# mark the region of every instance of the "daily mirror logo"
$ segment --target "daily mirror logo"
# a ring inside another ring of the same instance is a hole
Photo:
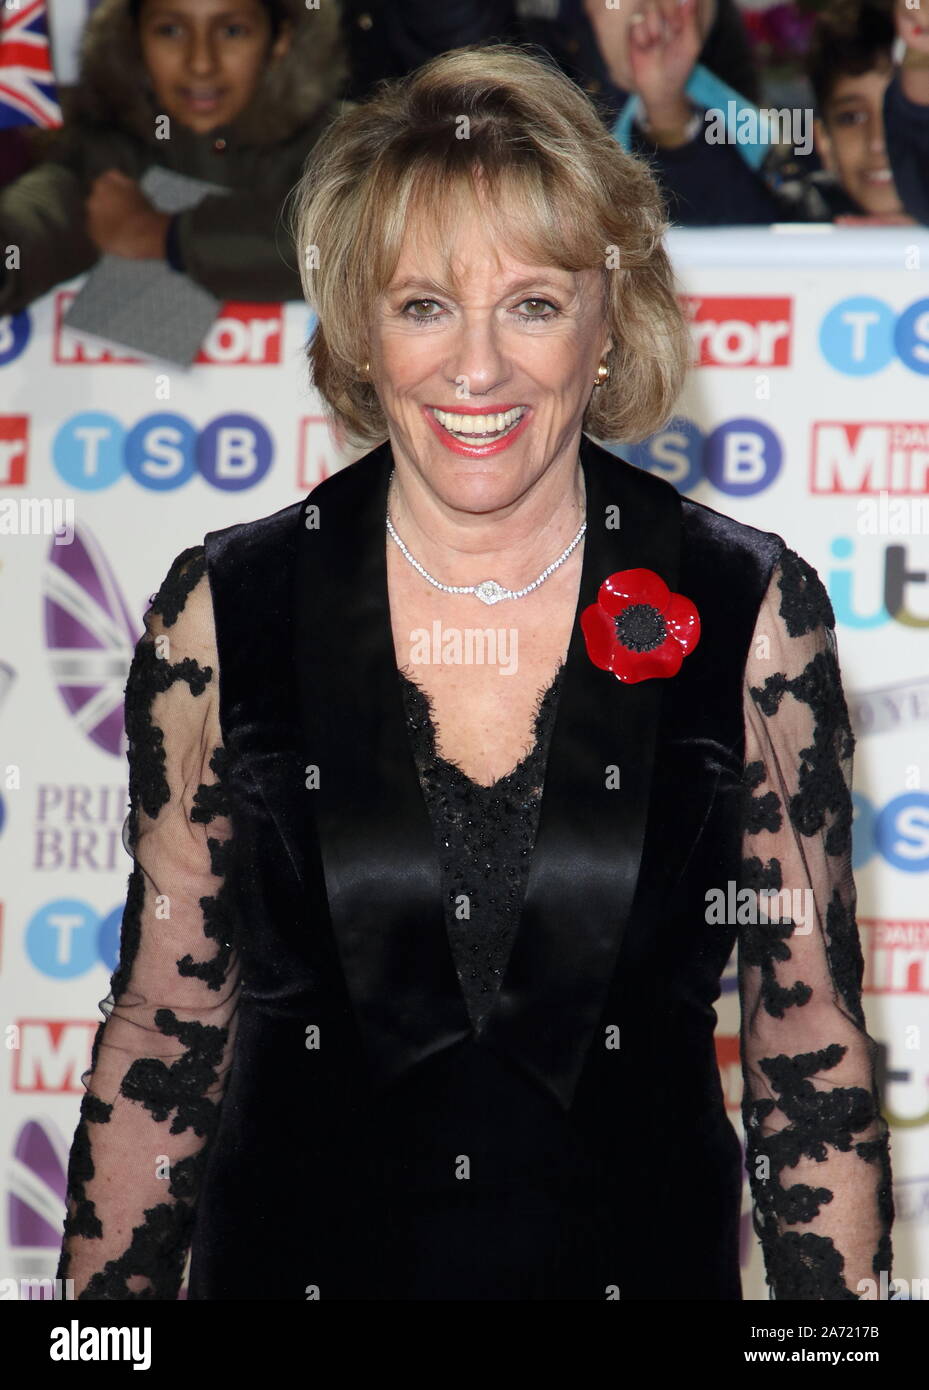
[[[694,347],[694,365],[705,367],[788,367],[791,363],[792,328],[792,300],[788,297],[747,297],[685,296],[682,305],[689,319]]]
[[[221,366],[278,366],[282,359],[283,313],[281,304],[226,301],[212,324],[194,360],[195,364]],[[63,291],[56,294],[52,341],[52,361],[59,366],[78,366],[113,367],[148,363],[151,359],[66,327],[63,319],[77,291]]]
[[[813,421],[811,428],[810,463],[810,492],[815,495],[879,496],[881,492],[922,496],[929,492],[929,423],[914,421]]]

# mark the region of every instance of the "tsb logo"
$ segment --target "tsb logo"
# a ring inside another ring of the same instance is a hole
[[[792,329],[792,301],[788,298],[742,298],[685,296],[682,304],[689,317],[695,349],[694,365],[714,367],[789,367]]]
[[[116,417],[100,411],[80,413],[63,423],[53,440],[52,455],[57,472],[69,487],[93,492],[109,487],[125,473],[146,489],[166,491],[181,487],[197,474],[217,489],[235,491],[254,487],[272,466],[273,446],[269,431],[258,418],[243,413],[219,416],[199,430],[188,418],[173,412],[152,413],[127,430]]]
[[[101,961],[112,973],[118,960],[120,932],[124,906],[114,909],[102,919],[90,905],[79,899],[59,899],[44,905],[34,914],[27,927],[25,938],[26,952],[33,965],[44,975],[57,979],[73,979],[85,973]]]
[[[883,369],[897,357],[906,368],[920,374],[929,374],[929,299],[917,300],[899,315],[883,301],[869,296],[857,296],[840,302],[825,316],[820,329],[820,349],[825,360],[835,369],[849,375],[870,375]]]
[[[6,365],[20,356],[28,344],[31,336],[31,320],[27,311],[23,310],[13,315],[0,316],[0,366]]]
[[[636,466],[659,474],[682,492],[689,491],[705,479],[721,492],[737,497],[754,495],[769,488],[780,473],[783,460],[783,447],[777,434],[764,422],[752,417],[736,418],[723,422],[706,435],[693,420],[678,416],[660,432],[639,444],[618,447],[614,450]]]
[[[909,873],[924,873],[929,871],[929,794],[918,790],[900,794],[878,810],[864,794],[854,792],[853,864],[856,869],[862,867],[877,853],[898,870]]]

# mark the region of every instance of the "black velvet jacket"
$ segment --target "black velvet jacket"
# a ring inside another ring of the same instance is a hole
[[[68,1214],[59,1277],[74,1276],[80,1298],[175,1298],[190,1246],[190,1299],[740,1299],[741,1144],[727,1115],[713,1038],[721,976],[738,937],[744,1122],[755,1224],[777,1298],[849,1299],[890,1262],[890,1148],[876,1090],[875,1044],[865,1031],[851,855],[851,732],[839,674],[831,604],[815,571],[778,536],[729,519],[581,437],[588,518],[576,620],[615,571],[646,567],[697,606],[702,635],[676,675],[625,684],[592,663],[575,620],[555,710],[522,911],[484,1027],[474,1030],[446,930],[441,858],[409,735],[390,622],[384,521],[392,451],[387,442],[274,515],[214,532],[177,558],[149,610],[127,684],[132,867],[121,944],[69,1164]],[[763,920],[750,912],[760,889],[793,892],[793,912]],[[708,894],[748,890],[748,914],[708,910]]]
[[[782,542],[682,499],[668,483],[624,464],[585,438],[583,448],[589,518],[578,610],[595,601],[601,580],[616,570],[647,565],[695,602],[704,624],[700,643],[675,678],[624,685],[591,663],[576,623],[549,756],[541,816],[524,911],[503,985],[481,1041],[473,1038],[444,932],[436,855],[404,728],[387,602],[384,521],[391,450],[385,445],[313,490],[318,522],[298,503],[271,518],[207,535],[206,555],[216,617],[226,746],[236,748],[235,782],[250,823],[241,838],[239,909],[248,924],[237,1053],[194,1239],[191,1297],[233,1296],[242,1276],[235,1250],[251,1251],[253,1287],[268,1297],[299,1296],[304,1284],[320,1284],[322,1296],[405,1297],[403,1235],[382,1229],[424,1187],[449,1242],[410,1296],[424,1297],[430,1284],[466,1298],[475,1260],[502,1264],[496,1297],[532,1296],[506,1286],[506,1268],[532,1234],[518,1207],[528,1200],[571,1229],[555,1294],[551,1269],[539,1268],[537,1296],[658,1297],[669,1290],[668,1255],[674,1250],[675,1275],[703,1297],[739,1298],[740,1146],[724,1108],[713,1043],[714,1003],[735,930],[703,924],[705,885],[739,877],[743,668],[757,612]],[[449,1217],[463,1187],[487,1189],[490,1249],[468,1256]],[[453,1157],[471,1155],[469,1183],[456,1179]],[[609,507],[635,523],[607,530]],[[320,1028],[319,1050],[304,1046],[309,1024]],[[287,1181],[255,1184],[264,1165]],[[621,790],[607,787],[612,765],[621,769]]]

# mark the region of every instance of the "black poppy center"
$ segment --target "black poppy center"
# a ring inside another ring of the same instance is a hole
[[[619,642],[628,649],[639,652],[650,651],[662,645],[667,635],[666,626],[660,611],[650,604],[635,604],[627,607],[614,621]]]

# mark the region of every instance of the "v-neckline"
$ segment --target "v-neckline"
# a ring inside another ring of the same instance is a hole
[[[296,611],[292,630],[306,763],[319,769],[312,805],[333,933],[374,1076],[385,1085],[437,1052],[475,1037],[442,919],[440,858],[403,716],[403,689],[398,679],[383,535],[392,453],[389,442],[321,482],[311,495],[294,573]],[[591,523],[584,537],[581,575],[562,689],[548,749],[536,840],[521,913],[504,976],[483,1031],[483,1043],[524,1068],[566,1108],[570,1106],[632,908],[644,841],[665,681],[620,684],[589,661],[580,620],[607,575],[625,568],[652,567],[673,590],[678,578],[682,526],[680,494],[666,481],[613,456],[583,435],[580,451]],[[622,765],[624,794],[617,797],[602,769]],[[616,530],[608,524],[613,510],[637,523]],[[584,913],[577,915],[578,891],[584,893]]]
[[[436,722],[433,700],[428,691],[407,673],[406,668],[397,668],[398,678],[421,697],[428,732],[429,754],[432,761],[455,774],[479,795],[486,796],[499,791],[504,784],[516,780],[539,749],[544,722],[547,716],[553,725],[556,710],[548,711],[554,694],[557,699],[566,667],[566,661],[562,660],[548,684],[537,692],[535,709],[530,729],[531,743],[526,752],[511,769],[489,784],[479,782],[463,769],[459,763],[438,752],[441,732]]]

